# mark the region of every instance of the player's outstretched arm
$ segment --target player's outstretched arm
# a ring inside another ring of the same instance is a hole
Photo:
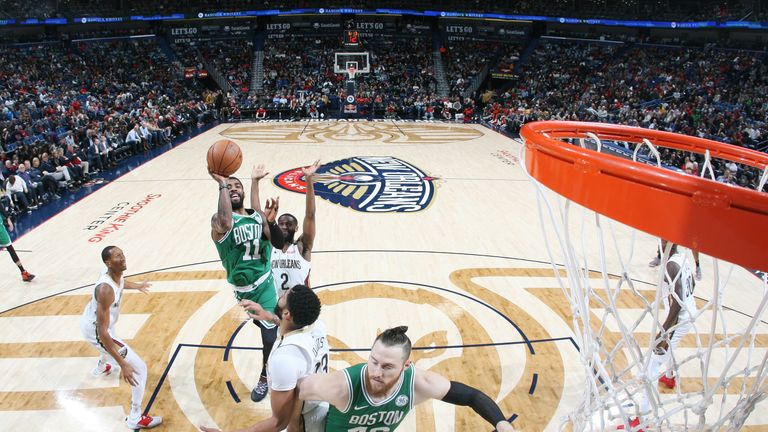
[[[253,209],[259,211],[263,211],[260,203],[259,182],[270,173],[266,170],[264,164],[259,164],[258,166],[254,166],[252,170],[251,179],[252,180],[250,197],[251,199],[251,205]]]
[[[263,211],[267,219],[267,222],[271,224],[276,223],[279,209],[279,197],[271,199],[267,199],[266,202],[265,207]]]
[[[272,246],[278,249],[282,249],[285,244],[285,239],[276,222],[268,222],[268,218],[264,212],[257,210],[257,212],[261,215],[262,221],[262,236],[268,241],[272,244]]]
[[[311,261],[311,254],[316,232],[316,221],[315,217],[316,209],[316,202],[314,188],[314,184],[315,174],[320,165],[320,161],[318,160],[308,167],[302,168],[306,184],[306,197],[305,214],[303,224],[301,240],[303,249],[301,254],[307,261]]]
[[[151,285],[148,281],[136,282],[125,280],[124,285],[124,289],[132,289],[137,290],[145,294],[149,294],[149,289]]]
[[[240,301],[239,305],[244,308],[249,317],[256,320],[261,321],[261,320],[276,323],[274,324],[279,325],[280,321],[278,317],[274,313],[267,311],[259,304],[250,300],[245,299]]]
[[[344,371],[336,371],[338,372],[328,373],[312,374],[299,380],[298,391],[299,389],[298,399],[303,400],[326,401],[340,410],[344,410],[350,402],[350,395]]]
[[[213,240],[217,241],[232,228],[232,207],[229,195],[229,189],[227,179],[215,173],[209,172],[210,176],[218,183],[219,190],[217,212],[213,216],[211,221],[212,235]]]
[[[429,399],[438,399],[451,404],[470,407],[488,422],[495,427],[498,432],[506,432],[513,431],[511,424],[507,421],[498,405],[487,395],[479,390],[459,382],[451,381],[434,372],[419,369],[415,370],[415,405]]]

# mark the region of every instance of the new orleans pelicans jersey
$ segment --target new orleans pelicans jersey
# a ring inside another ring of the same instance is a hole
[[[270,355],[268,363],[268,371],[269,385],[271,389],[281,391],[291,390],[295,388],[299,379],[313,373],[327,373],[328,369],[329,345],[327,339],[327,331],[323,322],[318,320],[313,325],[288,333],[277,341]],[[323,432],[325,425],[325,420],[328,410],[328,403],[317,401],[305,401],[302,407],[302,423],[304,432]]]
[[[677,320],[690,318],[696,311],[695,299],[693,295],[694,287],[693,277],[690,264],[687,259],[686,254],[679,251],[670,257],[669,262],[673,262],[677,264],[680,270],[678,275],[669,275],[672,279],[672,284],[667,283],[666,275],[663,283],[665,290],[664,304],[667,309],[669,308],[669,300],[668,295],[674,291],[675,284],[679,281],[682,288],[682,292],[678,293],[681,301],[681,310]]]
[[[309,275],[311,268],[311,263],[300,254],[297,244],[291,244],[285,252],[277,248],[273,248],[271,257],[273,278],[274,278],[278,297],[282,296],[285,292],[294,286],[300,284],[309,285]]]
[[[327,339],[327,332],[325,324],[318,319],[313,325],[291,332],[286,335],[279,338],[270,354],[270,361],[273,356],[279,355],[281,347],[294,346],[300,349],[306,363],[306,373],[299,378],[311,373],[327,373],[328,369],[329,346]]]
[[[94,331],[96,326],[98,303],[96,297],[96,288],[102,284],[106,284],[112,288],[114,292],[114,300],[109,309],[110,320],[109,325],[109,332],[113,334],[114,325],[118,321],[120,304],[124,287],[124,278],[120,278],[119,282],[113,281],[107,270],[104,270],[95,284],[93,290],[91,299],[85,309],[81,318],[81,323],[84,328],[88,328],[93,327]]]
[[[249,214],[241,215],[233,212],[233,224],[231,229],[219,240],[215,244],[219,255],[227,274],[227,279],[230,284],[241,287],[251,285],[270,269],[271,246],[269,241],[265,240],[262,235],[263,234],[262,217],[259,213],[249,209]]]
[[[339,409],[333,406],[330,407],[326,423],[326,432],[390,432],[394,431],[413,407],[415,376],[415,370],[413,364],[406,368],[403,373],[400,381],[390,397],[383,401],[375,403],[365,390],[365,371],[368,364],[362,363],[343,370],[350,390],[350,400],[346,407]]]

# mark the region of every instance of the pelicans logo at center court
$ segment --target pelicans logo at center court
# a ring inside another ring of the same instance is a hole
[[[359,156],[324,164],[316,171],[315,192],[317,196],[329,201],[357,211],[366,212],[417,212],[427,207],[433,199],[436,178],[427,175],[421,170],[406,162],[391,156]],[[306,185],[301,168],[296,168],[277,175],[274,180],[275,184],[284,189],[299,193],[306,193]]]

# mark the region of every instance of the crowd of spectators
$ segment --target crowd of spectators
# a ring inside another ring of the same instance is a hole
[[[437,87],[437,82],[435,78],[431,44],[425,39],[415,37],[405,40],[380,40],[375,43],[369,44],[367,48],[371,56],[371,72],[358,78],[358,96],[362,97],[364,103],[387,104],[391,103],[399,108],[411,106],[419,101],[429,101],[434,100]]]
[[[570,0],[555,0],[548,2],[528,0],[519,1],[505,0],[490,3],[477,0],[472,1],[446,0],[439,2],[392,0],[339,2],[320,0],[273,0],[260,3],[262,9],[350,7],[355,8],[405,8],[421,10],[430,9],[500,12],[512,14],[530,14],[552,16],[627,18],[681,21],[690,20],[739,20],[745,18],[758,21],[763,17],[760,13],[754,13],[749,4],[742,4],[733,0],[718,0],[673,2],[669,1],[650,2],[635,0],[585,0],[577,2]],[[183,1],[173,0],[142,0],[136,1],[114,0],[45,0],[34,2],[15,0],[0,0],[0,9],[6,17],[19,18],[31,17],[44,18],[59,16],[68,17],[145,14],[194,13],[201,11],[232,11],[253,9],[253,2],[249,0],[226,0],[213,3],[200,0]]]
[[[462,96],[467,89],[484,69],[497,57],[501,57],[500,52],[513,44],[497,42],[456,41],[449,43],[443,56],[443,60],[447,66],[446,72],[449,79],[450,93],[453,96]],[[488,55],[491,53],[495,55]]]
[[[334,52],[339,51],[340,42],[336,37],[314,37],[306,39],[297,35],[286,35],[278,39],[268,39],[265,45],[263,89],[261,93],[249,99],[247,108],[267,107],[271,110],[284,111],[289,116],[325,117],[332,102],[338,107],[339,90],[343,79],[341,75],[334,73]]]
[[[749,9],[735,1],[719,0],[709,0],[655,1],[625,0],[616,1],[606,0],[582,0],[576,12],[579,17],[612,18],[625,17],[625,18],[661,21],[712,21],[739,20],[749,13]]]
[[[430,40],[414,37],[407,39],[380,39],[365,46],[370,55],[370,72],[356,76],[356,96],[360,114],[387,118],[472,120],[481,117],[498,129],[514,133],[524,122],[549,119],[599,121],[666,130],[764,150],[768,139],[764,132],[768,102],[768,66],[764,52],[622,43],[543,40],[525,62],[520,62],[521,43],[474,42],[449,45],[443,58],[451,91],[447,97],[437,97]],[[0,48],[0,135],[2,188],[17,212],[28,211],[127,157],[168,141],[184,127],[198,125],[215,117],[240,117],[240,109],[255,112],[257,118],[264,118],[281,109],[281,118],[321,118],[340,112],[346,96],[346,75],[334,73],[333,58],[340,42],[334,38],[305,40],[288,35],[278,40],[266,40],[263,91],[248,98],[229,98],[222,92],[204,92],[198,79],[183,80],[174,70],[154,38],[99,42],[67,42]],[[197,64],[203,58],[227,78],[240,95],[250,93],[251,42],[235,39],[174,46],[181,64]],[[463,94],[471,81],[487,66],[497,71],[516,71],[505,87],[469,98]],[[715,161],[716,176],[744,185],[755,185],[758,173],[744,167],[729,168]],[[24,189],[24,199],[18,192],[19,185],[9,177],[16,173],[26,182],[40,187]],[[687,164],[681,160],[697,155],[665,154],[674,166]],[[56,172],[38,168],[49,162]]]
[[[59,15],[56,4],[56,0],[41,0],[37,1],[19,0],[0,0],[0,14],[7,18],[24,18],[28,17],[45,18],[53,17]]]
[[[499,57],[493,70],[500,73],[507,74],[512,74],[520,59],[521,44],[513,43],[508,43],[499,47]]]
[[[203,58],[221,73],[238,93],[246,95],[249,93],[251,81],[251,72],[253,61],[253,45],[251,41],[244,39],[229,39],[227,40],[215,40],[203,42],[200,48]]]
[[[579,120],[607,122],[670,131],[752,148],[762,148],[767,138],[763,133],[768,109],[768,67],[765,53],[707,48],[703,49],[571,42],[542,43],[533,54],[519,79],[500,94],[486,98],[483,117],[498,128],[515,132],[524,122],[539,120]],[[758,177],[754,171],[742,169],[733,178],[741,185],[754,185]],[[716,177],[723,176],[724,165],[715,163]]]
[[[740,19],[749,14],[752,4],[735,0],[659,1],[621,0],[553,0],[549,1],[523,0],[501,0],[490,2],[479,0],[442,0],[437,2],[424,0],[267,0],[259,3],[258,7],[262,9],[323,8],[339,7],[368,9],[385,8],[412,9],[419,10],[482,11],[513,14],[556,16],[620,18],[630,18],[679,21],[692,20]],[[70,17],[170,13],[178,12],[195,14],[201,11],[230,11],[254,9],[254,2],[250,0],[225,0],[214,2],[199,0],[44,0],[33,2],[18,0],[0,0],[0,9],[11,17],[38,17],[61,16]]]
[[[338,38],[330,37],[325,38],[313,37],[306,40],[297,35],[286,35],[284,38],[267,40],[265,46],[263,90],[268,99],[280,98],[295,95],[297,91],[302,91],[322,94],[328,97],[338,95],[338,85],[341,81],[341,76],[334,73],[334,52],[340,51],[340,44]]]
[[[181,68],[193,68],[196,70],[203,70],[204,66],[202,62],[202,55],[198,48],[198,43],[194,42],[185,42],[183,43],[175,43],[171,45],[178,65]]]
[[[167,143],[186,129],[211,120],[217,109],[205,100],[215,103],[215,94],[177,79],[154,39],[142,39],[95,43],[56,43],[19,47],[0,47],[0,164],[0,204],[11,214],[27,213],[71,190],[79,187],[100,171],[110,169],[127,157]]]
[[[286,111],[290,117],[305,116],[312,118],[322,118],[332,109],[340,110],[340,105],[347,95],[346,85],[347,75],[334,73],[334,52],[340,51],[339,42],[336,38],[312,38],[306,43],[298,36],[288,35],[284,38],[266,41],[265,53],[263,93],[252,104],[266,107],[273,112],[287,107]],[[419,38],[380,40],[366,45],[365,49],[369,54],[369,72],[356,75],[356,101],[362,115],[381,115],[397,112],[401,117],[418,118],[418,111],[425,115],[425,108],[413,109],[435,102],[436,82],[429,40]]]

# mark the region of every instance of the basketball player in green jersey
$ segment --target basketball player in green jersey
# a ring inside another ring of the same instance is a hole
[[[3,223],[4,220],[7,220],[8,228],[9,231],[13,231],[14,227],[12,220],[2,212],[2,208],[0,208],[0,251],[4,248],[8,251],[13,261],[17,266],[21,273],[21,277],[24,282],[30,282],[36,276],[26,271],[12,244],[10,236]]]
[[[271,269],[271,246],[282,248],[284,243],[283,236],[277,224],[268,224],[266,216],[262,211],[244,208],[244,190],[242,182],[234,177],[225,178],[215,173],[209,173],[219,185],[218,212],[211,219],[211,235],[227,275],[227,280],[230,284],[238,301],[246,299],[259,304],[266,310],[271,311],[278,304]],[[263,345],[263,366],[259,381],[251,393],[251,399],[258,402],[265,398],[268,391],[266,363],[277,336],[277,328],[274,322],[254,321],[260,328]],[[265,208],[269,212],[275,211],[270,208]],[[252,187],[251,201],[254,199]]]
[[[454,405],[469,406],[500,432],[514,431],[511,424],[507,421],[497,404],[488,396],[479,390],[458,382],[451,381],[436,373],[416,368],[410,361],[411,341],[406,335],[407,327],[401,326],[385,330],[375,340],[367,363],[360,364],[329,374],[315,374],[303,379],[299,385],[299,398],[303,400],[326,401],[331,404],[326,421],[325,432],[394,432],[406,415],[415,405],[430,399],[438,399]]]

